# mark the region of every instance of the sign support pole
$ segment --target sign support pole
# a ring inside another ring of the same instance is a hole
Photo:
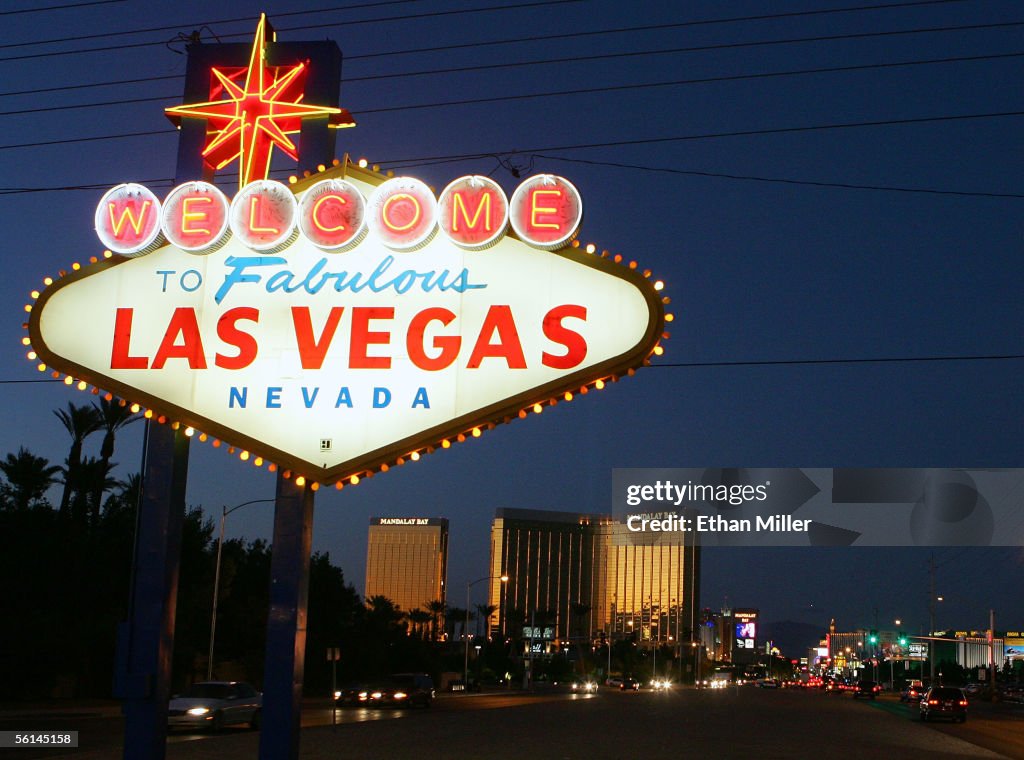
[[[122,628],[119,640],[119,669],[116,686],[118,695],[122,698],[125,717],[125,740],[123,754],[124,760],[163,760],[166,751],[167,707],[169,701],[178,580],[188,461],[189,439],[169,426],[148,422],[142,494],[138,508],[130,619]]]
[[[293,478],[287,479],[279,472],[277,478],[275,516],[271,560],[271,572],[264,680],[263,715],[259,754],[261,760],[298,760],[306,633],[309,571],[312,536],[314,493],[308,485],[298,486]]]

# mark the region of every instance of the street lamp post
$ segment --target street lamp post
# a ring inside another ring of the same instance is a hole
[[[222,507],[222,514],[219,527],[219,534],[215,568],[215,576],[214,580],[208,657],[207,680],[213,680],[213,659],[218,606],[220,569],[226,517],[231,513],[243,507],[253,504],[273,502],[277,500],[272,498],[247,501],[229,509],[225,506]]]
[[[484,581],[491,580],[497,576],[488,575],[467,583],[466,588],[466,598],[465,621],[463,632],[465,650],[464,659],[464,677],[463,679],[464,689],[468,689],[468,672],[469,644],[468,629],[470,613],[470,590],[472,586]],[[506,575],[499,576],[502,583],[507,583],[509,577]]]

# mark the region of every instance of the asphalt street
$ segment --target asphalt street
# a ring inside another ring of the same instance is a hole
[[[516,692],[439,698],[430,710],[346,710],[337,712],[338,725],[331,726],[331,710],[310,704],[304,712],[300,758],[314,760],[344,758],[439,758],[486,756],[495,760],[533,758],[577,760],[638,757],[665,758],[708,756],[723,758],[863,758],[867,757],[934,758],[1024,758],[1024,708],[1017,705],[974,705],[966,725],[917,722],[914,710],[888,696],[873,702],[800,690],[765,690],[745,687],[720,690],[624,693],[608,690],[587,697],[556,691],[527,694]],[[81,732],[79,750],[6,750],[13,758],[73,758],[77,760],[118,760],[120,756],[120,719],[105,713],[83,718],[81,712],[60,716],[52,713],[19,728],[78,728]],[[259,735],[254,731],[231,729],[218,736],[173,733],[168,742],[167,760],[257,759]],[[4,715],[0,728],[10,730],[13,716]]]

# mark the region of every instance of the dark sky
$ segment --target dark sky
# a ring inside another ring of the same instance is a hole
[[[318,493],[314,540],[361,590],[369,515],[441,515],[451,519],[450,595],[461,606],[466,583],[487,573],[488,529],[496,507],[599,511],[608,510],[614,467],[1024,466],[1022,360],[1016,357],[917,362],[771,364],[791,361],[1021,356],[1024,352],[1021,97],[1024,9],[1013,0],[888,3],[833,0],[712,3],[533,2],[494,11],[486,0],[346,4],[309,0],[252,3],[179,1],[174,3],[114,2],[1,17],[6,34],[0,49],[0,218],[4,231],[2,410],[0,454],[26,447],[59,463],[66,454],[65,434],[49,410],[90,399],[61,385],[11,382],[38,379],[20,344],[26,296],[44,277],[102,250],[92,231],[92,211],[106,187],[141,180],[163,195],[174,172],[176,137],[161,109],[180,102],[185,59],[175,38],[200,29],[204,41],[250,42],[260,10],[268,12],[283,41],[334,39],[344,51],[342,100],[360,126],[341,132],[338,149],[442,186],[465,173],[491,174],[510,193],[518,183],[508,170],[559,173],[579,187],[586,211],[580,240],[636,260],[665,282],[676,318],[664,357],[626,382],[342,491]],[[765,617],[850,627],[900,617],[914,630],[927,621],[928,549],[722,549],[706,552],[702,603],[761,607]],[[1020,549],[937,549],[940,627],[984,628],[991,607],[1006,627],[1024,628]],[[192,448],[188,502],[211,510],[273,495],[273,477],[203,444]],[[270,537],[271,505],[253,505],[229,517],[229,536]],[[118,439],[119,476],[138,469],[141,426]]]

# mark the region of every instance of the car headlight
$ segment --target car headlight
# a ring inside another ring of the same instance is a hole
[[[382,692],[378,691],[376,691],[371,694],[372,698],[376,699],[380,699],[382,696]]]
[[[337,699],[341,697],[342,696],[342,692],[340,691],[335,691],[334,694],[334,698]]]
[[[408,696],[405,692],[398,691],[394,693],[393,698],[397,700],[404,699]]]
[[[186,711],[190,715],[199,716],[204,715],[210,712],[209,708],[203,707],[195,707]]]

